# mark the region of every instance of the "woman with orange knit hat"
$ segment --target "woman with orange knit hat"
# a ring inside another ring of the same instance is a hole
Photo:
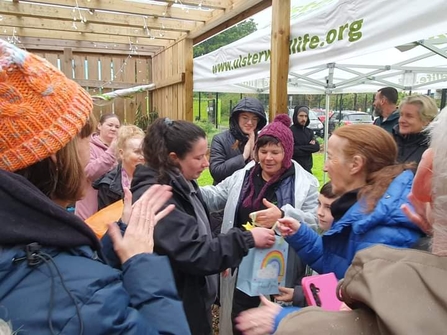
[[[123,238],[116,224],[110,225],[110,235],[122,264],[122,272],[114,269],[104,263],[99,242],[92,231],[81,219],[65,210],[68,204],[81,198],[86,180],[84,169],[89,159],[89,138],[95,126],[91,113],[92,101],[87,92],[74,82],[68,79],[47,61],[0,40],[0,219],[1,225],[0,244],[1,248],[0,267],[0,305],[3,312],[0,316],[10,322],[13,328],[24,334],[190,334],[182,306],[178,298],[168,259],[153,254],[153,226],[173,209],[171,205],[159,212],[171,195],[169,187],[157,185],[144,194],[131,210],[126,233]]]

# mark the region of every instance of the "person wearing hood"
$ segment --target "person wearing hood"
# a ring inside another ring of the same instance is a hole
[[[257,137],[257,133],[266,125],[267,120],[264,108],[259,100],[251,97],[243,97],[232,110],[229,121],[230,127],[228,130],[214,136],[210,148],[210,164],[209,169],[210,173],[213,178],[213,184],[216,185],[231,175],[236,171],[242,168],[253,159],[253,154],[254,144]],[[213,234],[220,233],[223,217],[222,211],[211,213],[210,223]]]
[[[313,161],[312,154],[320,151],[320,145],[316,140],[313,131],[307,127],[310,123],[309,116],[309,108],[306,106],[296,106],[294,109],[292,130],[294,140],[293,159],[303,167],[307,172],[312,173]]]
[[[110,225],[110,235],[122,265],[122,271],[115,270],[104,262],[101,246],[93,231],[78,217],[64,209],[68,204],[82,197],[87,180],[84,170],[89,160],[89,138],[95,127],[95,120],[92,114],[93,105],[90,95],[74,81],[68,79],[57,69],[47,61],[0,39],[0,219],[1,223],[0,246],[0,304],[3,318],[10,323],[15,333],[39,335],[56,334],[189,334],[186,318],[174,284],[174,280],[167,257],[153,254],[153,225],[172,210],[172,205],[158,212],[172,194],[169,188],[158,185],[146,193],[132,210],[129,195],[125,213],[132,212],[123,219],[129,226],[123,238],[116,224]]]
[[[210,149],[210,173],[214,180],[214,185],[216,185],[232,174],[236,171],[244,167],[248,162],[252,160],[252,156],[254,145],[258,132],[266,125],[267,121],[264,108],[259,100],[251,97],[243,97],[232,110],[229,121],[230,125],[229,129],[219,134],[215,135],[212,141]]]
[[[215,237],[211,234],[208,209],[203,200],[201,191],[195,181],[209,165],[206,154],[208,149],[206,135],[202,129],[193,123],[181,120],[171,120],[167,118],[158,118],[148,128],[143,143],[143,152],[146,164],[137,166],[133,176],[131,191],[136,201],[147,189],[158,183],[172,186],[173,196],[169,203],[176,205],[174,211],[160,221],[154,229],[154,249],[158,254],[168,256],[170,260],[179,293],[183,304],[192,335],[210,335],[212,331],[212,319],[211,308],[216,298],[218,274],[228,268],[238,267],[243,258],[252,247],[267,248],[274,244],[275,238],[272,230],[264,228],[256,228],[250,231],[245,231],[235,228]]]
[[[400,112],[399,122],[393,129],[393,135],[398,147],[398,155],[397,160],[401,163],[412,162],[419,164],[423,153],[428,148],[429,142],[428,135],[424,130],[436,116],[438,112],[438,109],[435,101],[430,97],[423,95],[414,95],[406,98],[402,101],[399,108]]]

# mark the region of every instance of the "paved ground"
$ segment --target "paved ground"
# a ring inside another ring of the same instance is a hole
[[[212,315],[213,331],[213,335],[219,335],[219,308],[217,305],[213,305],[212,310]]]

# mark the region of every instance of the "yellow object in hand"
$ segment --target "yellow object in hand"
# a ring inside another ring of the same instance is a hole
[[[255,225],[247,221],[247,223],[242,225],[247,231],[249,231],[253,229],[254,227],[255,229]]]

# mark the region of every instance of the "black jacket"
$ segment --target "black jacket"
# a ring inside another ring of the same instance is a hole
[[[316,140],[313,131],[307,127],[311,121],[308,119],[304,127],[299,124],[297,119],[298,113],[301,107],[307,107],[305,106],[296,106],[293,116],[293,125],[289,128],[292,130],[294,141],[294,145],[293,160],[300,164],[304,169],[310,173],[312,173],[313,161],[312,154],[320,150],[320,145]],[[315,141],[315,144],[310,144],[311,140]]]
[[[214,136],[210,148],[210,173],[214,181],[214,185],[216,185],[227,177],[231,175],[236,171],[244,167],[248,162],[245,161],[243,154],[244,147],[247,141],[243,142],[239,142],[237,148],[232,148],[236,141],[235,137],[231,133],[229,129],[223,132]]]
[[[399,110],[396,110],[384,121],[382,116],[380,116],[374,121],[374,125],[380,126],[382,128],[391,134],[393,133],[394,126],[395,127],[398,123],[398,119],[399,121],[400,114]]]
[[[397,144],[398,148],[398,154],[397,161],[400,163],[406,163],[415,162],[417,165],[420,162],[423,152],[427,149],[429,144],[427,135],[423,132],[417,133],[415,134],[403,135],[399,133],[399,127],[397,124],[393,129],[393,136]]]
[[[208,290],[206,276],[217,274],[229,268],[237,267],[248,252],[250,248],[254,247],[254,241],[251,233],[235,228],[214,238],[199,235],[197,218],[189,198],[177,180],[171,179],[168,184],[172,186],[173,196],[169,202],[175,205],[175,210],[157,224],[154,231],[155,252],[169,257],[175,278],[178,291],[183,303],[192,335],[210,335],[212,331],[210,310],[211,304],[208,304],[210,294]],[[137,200],[150,187],[158,182],[158,172],[147,166],[139,165],[136,169],[132,182],[133,201]],[[198,195],[201,200],[200,189]],[[202,202],[206,210],[206,205]]]
[[[266,125],[267,121],[264,109],[259,100],[253,98],[245,97],[232,109],[229,121],[230,123],[230,129],[214,136],[211,144],[210,153],[210,173],[214,180],[214,185],[216,185],[239,169],[243,168],[248,161],[245,161],[243,157],[243,151],[249,137],[243,133],[238,124],[238,117],[241,112],[249,112],[255,114],[259,119],[256,130],[257,132]],[[238,146],[234,147],[237,140]]]
[[[124,198],[124,192],[122,186],[122,175],[121,177],[122,169],[122,165],[118,164],[117,166],[97,180],[92,184],[92,187],[98,190],[98,211],[106,207],[115,202]]]

